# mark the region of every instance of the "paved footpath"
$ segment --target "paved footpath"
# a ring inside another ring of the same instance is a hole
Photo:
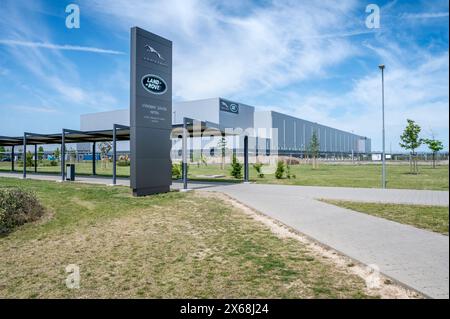
[[[447,191],[437,191],[347,188],[295,186],[277,185],[245,184],[192,183],[188,187],[222,192],[257,210],[342,253],[365,264],[376,264],[382,273],[433,298],[449,298],[449,237],[417,228],[320,202],[316,199],[334,199],[373,202],[415,204],[449,206],[449,195]],[[88,183],[111,184],[111,178],[79,176],[76,181]],[[59,176],[41,174],[37,175],[29,174],[28,178],[47,180],[58,180]],[[19,173],[0,173],[0,176],[21,178]],[[129,186],[129,179],[118,179],[118,185]],[[174,182],[172,189],[181,189],[181,183]]]
[[[433,298],[449,298],[449,237],[428,231],[320,202],[316,198],[377,202],[420,204],[448,206],[448,191],[388,190],[351,188],[315,187],[252,184],[237,184],[210,188],[205,190],[220,191],[255,209],[344,254],[365,264],[376,264],[382,273]]]

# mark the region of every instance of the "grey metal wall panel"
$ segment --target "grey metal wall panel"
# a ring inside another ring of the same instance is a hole
[[[351,153],[355,148],[358,140],[365,137],[359,136],[355,134],[301,119],[277,112],[270,112],[272,119],[272,127],[276,128],[280,131],[278,137],[280,150],[285,150],[298,149],[307,148],[310,144],[313,132],[315,131],[318,136],[320,145],[320,151],[325,152],[340,152]],[[364,152],[367,152],[371,149],[367,142]],[[256,112],[255,118],[259,119],[258,121],[261,122],[259,118],[261,112]],[[294,131],[294,121],[296,123]],[[264,115],[267,116],[267,111]]]
[[[254,107],[241,103],[234,102],[223,98],[219,98],[217,107],[219,114],[219,124],[222,129],[227,128],[235,128],[250,129],[254,128]],[[231,103],[236,103],[239,107],[238,113],[234,113],[225,111],[220,109],[220,105],[221,101]]]
[[[294,150],[294,119],[288,118],[286,119],[285,120],[285,139],[286,149],[290,151]]]
[[[204,121],[208,121],[214,123],[219,124],[219,98],[212,98],[208,99],[198,100],[193,101],[179,102],[173,102],[173,109],[172,124],[182,124],[184,117]]]
[[[278,129],[277,137],[279,150],[304,150],[310,145],[313,129],[317,130],[320,140],[320,151],[325,152],[343,152],[370,153],[371,149],[370,139],[365,137],[301,119],[277,112],[271,111],[254,111],[254,107],[240,103],[239,114],[234,114],[220,110],[220,97],[202,100],[183,102],[177,102],[173,104],[172,124],[181,124],[183,116],[219,124],[223,127],[242,128],[254,127],[259,137],[273,138],[275,129]],[[121,110],[82,115],[80,127],[83,130],[110,129],[114,123],[128,125],[129,118],[126,114],[128,110]],[[365,142],[360,145],[361,139]]]
[[[104,112],[84,114],[80,116],[80,130],[84,131],[95,130],[108,130],[113,128],[113,124],[117,124],[129,126],[130,122],[129,108]]]

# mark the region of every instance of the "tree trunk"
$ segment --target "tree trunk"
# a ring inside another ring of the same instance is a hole
[[[436,168],[436,154],[437,153],[433,152],[433,159],[432,157],[433,163],[433,168]]]
[[[415,153],[413,153],[413,170],[414,174],[418,174],[418,169],[417,158]]]
[[[412,153],[410,153],[409,160],[410,173],[413,173],[412,158]]]

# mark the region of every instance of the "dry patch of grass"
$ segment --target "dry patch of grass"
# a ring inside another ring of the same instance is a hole
[[[449,208],[438,206],[416,205],[395,204],[359,202],[323,199],[322,201],[331,204],[341,207],[364,213],[409,225],[424,229],[443,234],[448,236],[449,230]]]
[[[277,220],[265,215],[222,193],[201,192],[201,195],[209,197],[213,196],[221,199],[230,204],[251,217],[256,221],[263,224],[270,229],[273,234],[280,238],[292,238],[304,244],[313,256],[321,260],[337,270],[346,273],[353,275],[357,275],[367,281],[373,280],[373,269],[363,264],[337,252],[329,247],[325,246]],[[365,293],[371,296],[376,295],[382,298],[386,298],[390,299],[397,298],[405,299],[416,298],[423,298],[420,294],[394,282],[389,278],[379,273],[377,280],[377,284],[365,288]],[[293,285],[297,284],[294,281]]]
[[[281,238],[272,232],[267,226],[255,221],[253,217],[215,197],[204,197],[194,193],[172,193],[142,198],[128,197],[129,189],[124,187],[109,187],[0,178],[0,187],[20,186],[34,190],[48,209],[52,211],[52,218],[23,226],[8,236],[0,239],[0,297],[9,298],[229,298],[359,298],[378,297],[378,292],[367,291],[363,279],[317,254],[308,245],[293,238]],[[66,274],[65,267],[73,263],[80,267],[81,280],[79,289],[68,289],[65,285]]]

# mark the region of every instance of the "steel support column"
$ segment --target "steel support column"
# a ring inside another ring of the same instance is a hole
[[[15,147],[13,144],[11,151],[11,168],[14,173],[15,170],[15,165],[14,161],[15,157]]]
[[[33,145],[35,146],[35,151],[34,149],[35,157],[34,162],[35,166],[34,164],[34,170],[36,174],[37,172],[37,162],[38,164],[37,157],[38,157],[37,152],[37,144]]]
[[[64,181],[65,179],[65,129],[62,130],[61,146],[61,150],[60,154],[61,158],[61,181]]]
[[[96,142],[93,142],[92,160],[92,174],[95,175],[96,175]]]
[[[384,100],[385,96],[384,91],[384,65],[380,65],[381,72],[382,78],[382,189],[386,189],[386,162],[385,143],[385,104]]]
[[[26,133],[24,133],[23,140],[23,159],[22,157],[23,163],[23,178],[26,178],[26,145],[27,141],[26,137]]]
[[[187,167],[187,149],[186,151],[187,145],[187,127],[186,118],[183,118],[183,122],[182,143],[182,171],[183,189],[186,190],[188,186]]]
[[[244,182],[248,182],[249,180],[249,169],[248,150],[248,136],[245,136],[244,139]]]
[[[113,185],[116,185],[116,170],[117,152],[117,148],[116,133],[117,127],[114,123],[113,128]]]

